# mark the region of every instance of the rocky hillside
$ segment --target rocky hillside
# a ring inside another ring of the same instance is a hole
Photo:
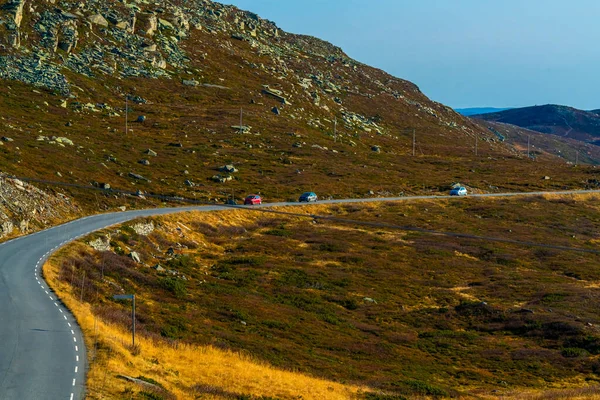
[[[566,137],[588,142],[592,142],[597,141],[600,137],[600,115],[592,111],[587,111],[579,110],[571,107],[556,105],[544,105],[542,106],[536,106],[506,110],[500,112],[476,115],[472,117],[485,120],[505,123],[514,125],[543,133]]]
[[[520,150],[502,142],[493,132],[470,121],[449,108],[426,98],[415,85],[351,59],[339,48],[315,38],[287,33],[255,14],[206,0],[186,1],[62,1],[0,0],[0,99],[2,140],[0,168],[17,175],[99,187],[168,194],[213,201],[257,191],[271,199],[295,198],[300,191],[313,190],[324,196],[363,196],[436,191],[457,179],[486,191],[504,171],[529,170]],[[576,186],[581,180],[566,170],[557,172],[552,156],[547,167],[566,185]],[[498,162],[492,169],[488,160],[478,174],[472,174],[476,143],[481,163],[491,158]],[[111,197],[95,198],[79,194],[86,203],[107,203]]]
[[[81,215],[81,211],[77,204],[69,197],[60,192],[47,192],[25,182],[0,175],[0,239],[30,233],[45,228],[73,217]]]

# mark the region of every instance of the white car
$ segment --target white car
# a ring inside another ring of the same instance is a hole
[[[467,191],[465,187],[459,187],[451,190],[450,193],[451,196],[465,196],[467,195]]]

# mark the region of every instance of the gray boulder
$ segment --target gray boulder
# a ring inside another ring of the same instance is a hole
[[[107,20],[100,14],[96,14],[91,16],[87,19],[93,24],[98,25],[105,27],[108,27],[109,24]]]
[[[132,229],[139,235],[146,236],[150,234],[154,231],[155,228],[153,222],[145,223],[140,223],[133,224]]]
[[[129,256],[133,261],[137,263],[141,263],[141,259],[138,253],[134,251],[130,253]]]
[[[89,242],[88,241],[88,245],[95,249],[97,251],[110,251],[111,249],[110,243],[109,239],[106,237],[104,238],[97,238]]]
[[[135,179],[144,181],[149,182],[151,181],[145,177],[135,173],[131,172],[129,172],[128,176]]]
[[[232,165],[230,164],[228,165],[226,165],[219,168],[219,171],[229,173],[237,173],[238,171],[239,170]]]

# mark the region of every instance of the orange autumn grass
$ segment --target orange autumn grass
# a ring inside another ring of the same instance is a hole
[[[136,350],[131,351],[131,332],[96,318],[88,303],[81,303],[68,285],[58,279],[59,263],[63,257],[80,249],[81,244],[72,244],[56,253],[44,266],[43,273],[48,284],[62,300],[75,316],[83,332],[88,350],[89,369],[87,379],[87,399],[136,398],[134,394],[147,389],[118,377],[123,375],[160,383],[168,393],[164,398],[191,399],[225,399],[244,395],[250,398],[271,397],[285,399],[295,398],[310,399],[349,399],[358,397],[367,390],[356,386],[345,385],[275,368],[250,356],[230,351],[226,351],[207,346],[199,346],[180,344],[176,346],[162,340],[136,337]]]

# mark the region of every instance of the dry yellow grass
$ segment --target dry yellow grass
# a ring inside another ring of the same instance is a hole
[[[88,399],[119,398],[142,388],[118,378],[118,374],[136,377],[143,376],[161,383],[171,393],[179,399],[205,398],[210,399],[232,398],[229,394],[240,394],[281,398],[326,399],[340,399],[355,398],[369,389],[355,386],[343,385],[288,371],[279,370],[243,354],[219,350],[211,347],[204,347],[180,345],[176,348],[164,341],[138,338],[139,350],[132,353],[129,345],[131,338],[130,333],[116,326],[96,320],[89,306],[79,303],[77,295],[73,296],[70,287],[57,279],[58,266],[63,257],[88,249],[83,245],[74,243],[51,259],[44,268],[46,278],[49,284],[72,310],[83,329],[91,359],[88,386]],[[240,226],[246,223],[254,223],[263,216],[245,211],[231,210],[217,213],[189,213],[166,216],[161,219],[162,229],[176,235],[185,235],[187,240],[193,240],[217,254],[221,254],[223,250],[219,245],[211,244],[200,232],[189,232],[188,225],[199,221],[214,226]],[[591,399],[600,398],[600,389],[591,387],[583,389],[559,390],[532,392],[506,392],[500,397],[510,399]],[[279,210],[294,213],[329,215],[333,213],[342,218],[351,213],[351,206],[342,207],[321,205],[299,208],[279,208]],[[435,299],[425,296],[417,306],[402,308],[409,311],[425,308],[438,308]],[[550,197],[554,200],[586,201],[598,198],[592,195]],[[449,291],[455,291],[462,297],[474,300],[465,286],[457,286]],[[456,250],[453,255],[475,262],[478,258]],[[379,204],[366,204],[355,207],[366,207],[375,212],[384,205]],[[583,387],[585,382],[570,382],[569,387]],[[340,232],[364,229],[343,227]],[[288,223],[302,218],[286,216]],[[521,266],[516,271],[535,271]],[[387,237],[404,235],[386,233]],[[408,202],[405,208],[410,209],[413,202]],[[360,293],[359,297],[366,297],[369,293]],[[100,350],[95,353],[96,341]],[[481,395],[481,398],[498,398]]]
[[[367,389],[315,378],[297,373],[277,369],[239,353],[221,350],[207,346],[178,345],[174,346],[165,341],[136,337],[136,352],[131,349],[131,333],[96,318],[89,305],[80,303],[68,287],[57,278],[58,260],[67,254],[79,249],[80,244],[74,244],[62,250],[44,265],[44,276],[47,282],[74,314],[84,334],[88,352],[89,368],[87,384],[87,399],[100,399],[121,398],[125,394],[130,395],[144,389],[117,377],[123,375],[134,377],[143,376],[159,382],[178,399],[195,399],[201,394],[203,399],[222,399],[235,394],[271,397],[286,399],[296,398],[309,399],[345,399],[354,398]]]

